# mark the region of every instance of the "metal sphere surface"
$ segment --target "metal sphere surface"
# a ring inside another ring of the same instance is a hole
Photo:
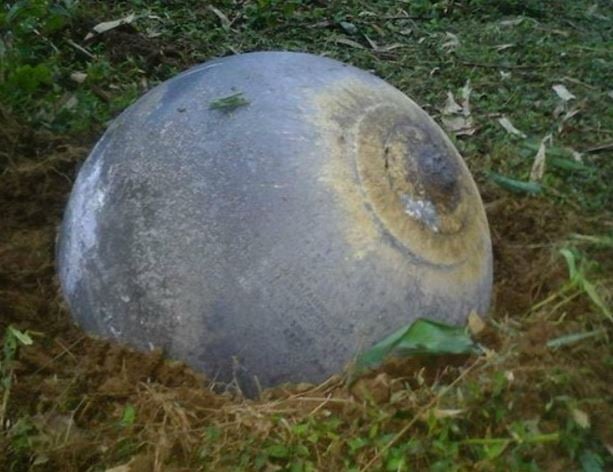
[[[80,170],[67,207],[58,243],[58,266],[61,285],[72,315],[84,330],[143,349],[159,348],[221,382],[236,380],[247,393],[286,382],[317,382],[342,369],[357,353],[420,317],[458,324],[464,322],[471,311],[487,312],[492,284],[492,253],[487,221],[475,183],[454,146],[435,122],[403,93],[374,75],[330,59],[302,53],[260,52],[222,58],[197,66],[154,88],[124,112],[109,127]]]

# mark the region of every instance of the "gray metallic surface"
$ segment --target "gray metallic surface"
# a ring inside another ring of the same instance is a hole
[[[80,170],[65,215],[58,246],[59,275],[72,315],[84,330],[143,349],[160,348],[224,383],[236,377],[248,393],[254,393],[253,375],[264,388],[283,382],[320,381],[343,368],[358,352],[420,316],[462,324],[471,310],[485,314],[490,300],[492,268],[489,234],[480,198],[461,158],[436,124],[402,93],[370,74],[326,58],[296,53],[254,53],[219,59],[197,66],[150,91],[114,121]],[[240,91],[250,103],[231,109],[210,109],[211,102]]]

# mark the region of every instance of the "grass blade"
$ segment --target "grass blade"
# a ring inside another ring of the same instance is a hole
[[[605,331],[603,330],[597,330],[595,331],[585,332],[581,333],[577,333],[561,336],[551,340],[546,343],[547,347],[552,349],[556,349],[560,347],[569,345],[574,344],[580,341],[600,335]]]
[[[489,172],[488,177],[494,182],[501,187],[514,192],[519,193],[537,194],[541,192],[541,185],[536,182],[529,182],[516,180],[494,172]]]

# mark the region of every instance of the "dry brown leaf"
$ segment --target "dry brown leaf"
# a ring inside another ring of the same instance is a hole
[[[116,28],[122,25],[132,23],[137,17],[132,13],[125,17],[115,20],[104,22],[99,23],[92,28],[92,31],[87,34],[85,38],[86,41],[90,39],[98,34],[101,34]]]
[[[447,99],[441,111],[443,125],[448,131],[453,133],[458,136],[463,135],[473,135],[476,131],[473,120],[471,116],[470,105],[470,95],[472,91],[469,79],[461,90],[462,101],[462,105],[458,104],[451,90],[447,94]]]
[[[561,84],[558,84],[551,87],[561,100],[562,99],[564,102],[568,102],[568,101],[576,98],[565,86]]]
[[[545,170],[546,164],[546,142],[549,142],[551,145],[551,135],[549,134],[542,139],[538,150],[535,156],[531,170],[530,177],[530,181],[539,182],[543,178]]]
[[[461,90],[462,96],[462,113],[465,117],[469,117],[471,113],[470,110],[470,95],[472,91],[470,84],[470,80],[468,79],[465,84]]]
[[[527,135],[516,128],[515,128],[511,122],[506,116],[503,116],[497,119],[500,124],[508,133],[525,138],[527,137]]]
[[[516,26],[520,24],[524,21],[524,17],[518,17],[518,18],[507,20],[500,21],[500,25],[504,27],[511,26]]]
[[[476,336],[480,334],[485,328],[485,323],[479,315],[475,311],[471,311],[468,317],[468,327],[471,335]]]
[[[460,41],[457,35],[454,34],[446,31],[445,36],[447,40],[447,41],[442,44],[442,47],[448,51],[446,52],[450,52],[454,50],[458,47],[460,46]]]
[[[340,44],[341,44],[359,49],[367,49],[363,45],[357,42],[350,39],[348,38],[340,37],[335,39],[335,43]]]
[[[465,135],[472,136],[476,131],[473,121],[471,117],[467,118],[462,116],[445,116],[441,118],[441,119],[445,128],[456,135]]]
[[[589,418],[587,414],[581,410],[576,408],[572,408],[571,412],[573,419],[577,425],[584,429],[588,429],[590,426],[590,422]]]
[[[571,153],[573,157],[573,158],[576,162],[583,163],[583,154],[571,148],[568,148]]]
[[[75,82],[80,84],[84,82],[87,78],[87,74],[82,72],[77,71],[70,73],[70,78]]]
[[[495,46],[494,47],[495,50],[499,52],[510,48],[516,45],[514,44],[516,43],[506,43],[508,44],[503,44]]]
[[[217,8],[211,5],[208,6],[208,7],[210,11],[216,15],[220,21],[222,29],[226,32],[229,32],[231,27],[231,23],[227,16],[220,10]]]
[[[452,92],[448,90],[447,95],[447,99],[444,106],[440,112],[444,115],[451,115],[462,112],[462,107],[457,103]]]
[[[433,410],[433,414],[435,418],[440,419],[457,417],[465,411],[461,409],[442,409],[436,408],[434,409]]]
[[[131,470],[130,462],[126,464],[120,465],[115,467],[106,469],[105,472],[130,472]]]

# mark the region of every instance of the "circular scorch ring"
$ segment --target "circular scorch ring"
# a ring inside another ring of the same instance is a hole
[[[122,113],[111,125],[80,170],[65,215],[58,246],[58,268],[63,291],[74,319],[88,332],[144,349],[161,348],[172,358],[182,360],[221,383],[236,380],[246,394],[285,382],[318,382],[341,370],[357,353],[420,317],[460,325],[473,310],[484,315],[489,305],[492,282],[492,256],[488,226],[478,190],[459,153],[434,121],[405,95],[376,76],[330,59],[301,53],[267,52],[238,55],[207,62],[159,85]]]

